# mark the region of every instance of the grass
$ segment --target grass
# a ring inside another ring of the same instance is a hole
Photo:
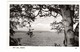
[[[15,35],[14,33],[14,38],[22,38],[20,44],[21,42],[22,46],[54,46],[54,44],[61,44],[59,45],[63,46],[63,41],[64,37],[63,33],[57,34],[59,33],[54,32],[44,31],[34,31],[33,33],[34,35],[31,39],[30,36],[26,34],[28,32],[22,31],[16,31]]]

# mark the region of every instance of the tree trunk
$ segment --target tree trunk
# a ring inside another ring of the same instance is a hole
[[[64,38],[65,46],[73,46],[74,41],[74,37],[73,26],[73,19],[71,14],[71,10],[70,10],[69,6],[63,6],[65,7],[61,8],[61,11],[63,19],[64,31],[64,35],[65,37]]]

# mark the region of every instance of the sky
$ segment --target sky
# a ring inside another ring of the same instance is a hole
[[[51,29],[50,23],[52,23],[54,21],[60,22],[62,19],[63,18],[61,16],[56,17],[58,18],[51,17],[53,16],[49,17],[38,17],[40,16],[36,17],[36,18],[35,22],[31,23],[32,27],[32,29],[35,29],[32,31],[53,31],[49,29]],[[29,30],[25,27],[21,28],[18,28],[18,30],[21,30],[25,31]]]

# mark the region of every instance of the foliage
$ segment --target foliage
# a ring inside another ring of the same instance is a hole
[[[22,27],[26,26],[27,23],[29,26],[27,27],[31,27],[31,23],[35,21],[37,16],[42,17],[50,16],[48,17],[52,16],[56,18],[58,15],[58,14],[62,16],[61,9],[62,7],[63,9],[68,10],[68,8],[71,12],[71,14],[70,14],[73,19],[71,19],[75,25],[76,22],[79,22],[79,5],[60,5],[46,4],[11,4],[10,7],[10,28],[14,29],[15,27],[17,30],[17,25],[21,26]],[[55,29],[59,30],[57,31],[60,32],[64,29],[63,24],[62,22],[64,21],[63,19],[63,21],[59,22],[55,22],[51,23],[51,26],[55,26]],[[52,30],[54,29],[53,27]],[[25,22],[26,24],[24,24]],[[66,8],[67,9],[65,9],[65,8]],[[56,25],[57,25],[57,26],[56,27]],[[30,29],[29,28],[29,30],[30,30]]]
[[[28,25],[29,23],[30,22],[35,21],[36,17],[38,16],[43,17],[50,16],[57,17],[58,13],[59,14],[62,16],[61,12],[61,8],[65,7],[65,6],[68,8],[65,10],[70,9],[72,11],[73,19],[73,20],[75,24],[77,20],[78,22],[79,16],[79,5],[59,5],[47,4],[11,4],[10,7],[10,18],[13,19],[15,18],[16,19],[12,21],[16,21],[15,20],[17,21],[14,23],[18,23],[15,25],[19,25],[20,24],[19,20],[21,17],[22,20],[21,25],[26,26],[22,24],[24,24],[25,21]],[[38,11],[36,15],[35,12],[37,11]],[[24,20],[25,19],[27,20]]]

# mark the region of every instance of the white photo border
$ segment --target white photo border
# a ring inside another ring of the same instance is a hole
[[[49,51],[50,52],[50,50],[59,50],[57,51],[62,50],[66,50],[64,51],[68,50],[72,50],[72,52],[73,52],[73,49],[79,49],[80,47],[80,46],[78,47],[60,47],[48,46],[9,46],[9,33],[8,31],[7,40],[6,38],[7,44],[7,48],[10,49],[23,49],[31,51],[32,50],[49,50],[47,52]],[[16,1],[18,2],[14,1],[16,2],[8,1],[7,4],[7,12],[8,18],[7,16],[8,20],[8,22],[10,17],[9,18],[10,15],[9,14],[10,10],[9,12],[10,7],[9,9],[10,4],[65,4],[63,5],[68,4],[79,4],[79,14],[80,12],[80,2],[72,2],[60,1],[54,2],[56,1],[49,1],[51,2],[43,1],[45,2],[41,1],[43,2],[39,1],[40,2],[36,1],[26,1],[20,2]],[[9,32],[9,27],[7,28],[8,30]],[[9,26],[9,22],[7,23]],[[79,41],[80,43],[80,39],[79,37]],[[80,18],[80,13],[79,16]],[[79,18],[79,20],[80,20],[80,19]],[[80,24],[80,21],[79,22]],[[80,28],[79,29],[80,31]],[[80,34],[80,33],[79,32],[79,34]]]

